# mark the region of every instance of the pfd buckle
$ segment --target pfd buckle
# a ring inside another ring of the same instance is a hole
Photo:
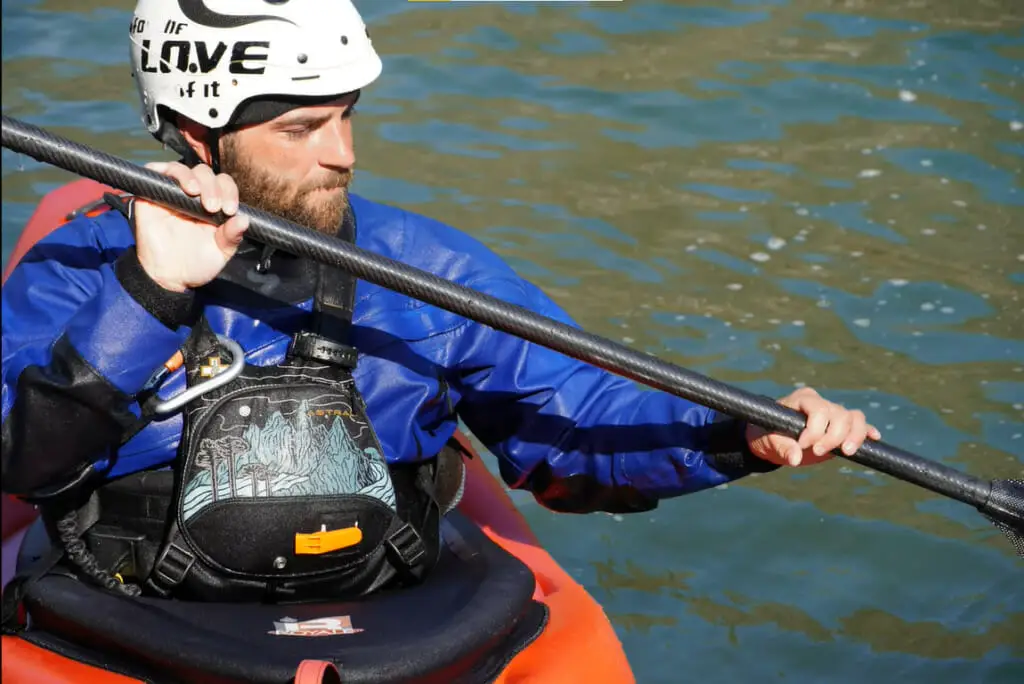
[[[245,355],[243,349],[233,340],[226,336],[216,335],[219,342],[228,349],[232,358],[231,364],[227,368],[212,375],[209,379],[194,386],[167,400],[152,405],[151,412],[160,415],[173,413],[199,397],[230,382],[239,376],[245,367]]]
[[[351,370],[356,367],[358,359],[358,350],[348,345],[339,343],[309,331],[299,331],[293,337],[289,350],[290,354]]]
[[[147,585],[165,597],[176,587],[184,581],[195,563],[196,557],[189,551],[172,542],[164,550],[154,564]]]
[[[415,569],[420,560],[426,555],[427,550],[419,533],[409,523],[405,523],[385,541],[387,549],[391,552],[392,560],[402,565],[402,570],[415,574]]]

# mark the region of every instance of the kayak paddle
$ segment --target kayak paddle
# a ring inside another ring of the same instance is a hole
[[[347,271],[367,281],[465,317],[492,328],[519,337],[638,382],[796,439],[805,427],[806,416],[767,398],[723,383],[633,349],[369,251],[342,240],[243,204],[237,211],[249,217],[248,236],[269,246]],[[199,220],[219,224],[228,219],[222,214],[208,214],[199,200],[184,193],[174,180],[138,165],[69,140],[3,114],[1,143],[4,147],[178,211]],[[869,440],[854,455],[836,454],[872,469],[967,504],[977,509],[1007,535],[1020,556],[1024,558],[1024,480],[985,480],[887,444]]]

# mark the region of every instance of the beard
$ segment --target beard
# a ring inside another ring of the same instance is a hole
[[[240,202],[326,234],[336,234],[348,205],[348,189],[353,177],[353,170],[334,171],[327,177],[292,188],[288,182],[275,177],[272,171],[261,169],[249,158],[242,154],[232,136],[226,136],[221,157],[221,171],[234,179],[238,189]]]

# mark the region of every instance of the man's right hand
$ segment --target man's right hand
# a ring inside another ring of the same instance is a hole
[[[214,225],[196,220],[140,198],[134,201],[134,213],[138,258],[144,270],[157,284],[170,291],[181,292],[204,285],[214,279],[234,255],[248,227],[248,217],[236,215],[239,203],[237,187],[233,179],[225,174],[215,175],[207,164],[190,168],[178,162],[154,162],[146,165],[149,169],[168,176],[177,181],[186,194],[200,198],[204,208],[211,213],[221,211],[231,218],[222,225]]]

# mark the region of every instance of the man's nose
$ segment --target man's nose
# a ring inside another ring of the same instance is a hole
[[[321,159],[321,164],[326,167],[342,169],[349,169],[355,165],[355,156],[350,123],[340,118],[328,124],[328,128],[322,142]]]

